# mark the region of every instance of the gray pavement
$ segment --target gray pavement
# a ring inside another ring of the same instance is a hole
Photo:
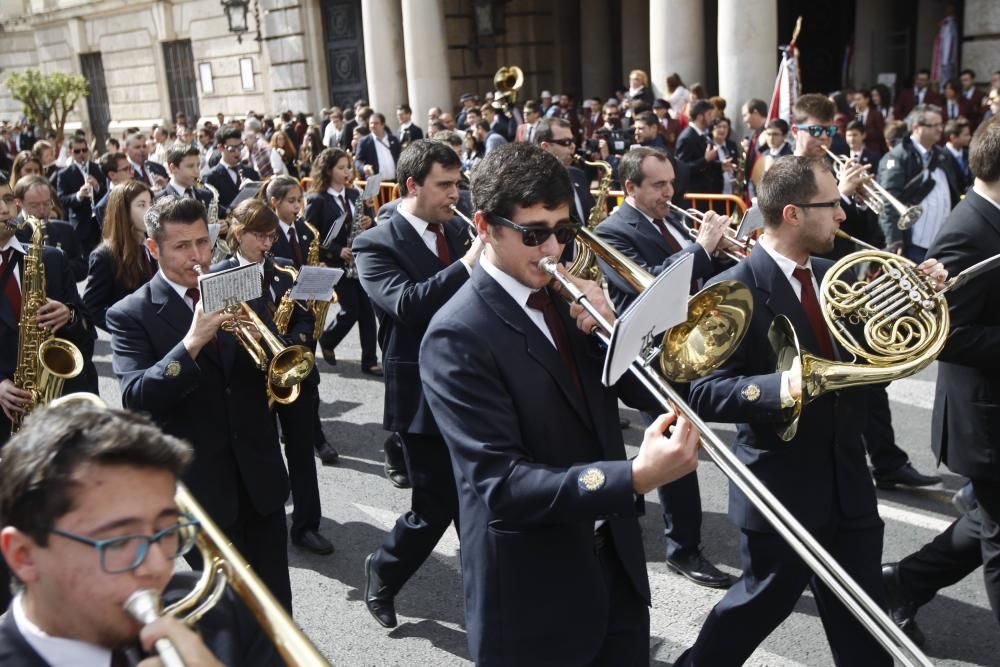
[[[362,603],[364,557],[378,546],[397,516],[408,509],[409,493],[393,488],[382,474],[381,446],[385,435],[381,427],[383,388],[381,380],[360,374],[360,352],[355,329],[338,349],[338,365],[332,368],[321,361],[322,418],[327,437],[341,452],[341,464],[319,469],[324,519],[320,530],[335,543],[337,553],[327,557],[312,556],[289,546],[296,621],[335,665],[468,665],[456,534],[450,530],[433,554],[397,598],[400,626],[388,632],[375,622]],[[662,523],[655,493],[646,497],[647,513],[642,519],[653,602],[651,613],[651,653],[653,665],[668,665],[695,639],[703,619],[723,593],[696,586],[667,571],[663,562]],[[1000,635],[984,592],[980,569],[921,609],[918,620],[928,638],[927,653],[937,665],[1000,665]],[[944,486],[927,492],[879,492],[880,509],[886,524],[884,561],[897,560],[920,547],[957,516],[948,499],[962,481],[943,468]],[[833,665],[813,598],[807,592],[790,618],[765,641],[748,665]],[[908,451],[915,466],[924,473],[936,467],[928,438],[935,371],[933,366],[913,378],[895,383],[890,389],[898,444]],[[727,481],[705,457],[699,470],[704,511],[703,542],[707,556],[732,574],[738,574],[738,534],[726,519]],[[118,386],[111,376],[108,340],[103,333],[96,352],[103,397],[115,406],[120,402]],[[641,439],[639,414],[626,408],[622,412],[635,425],[624,433],[632,455]],[[730,426],[718,426],[718,433],[728,442],[735,432]]]

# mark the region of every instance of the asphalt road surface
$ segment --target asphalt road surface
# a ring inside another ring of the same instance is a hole
[[[465,638],[457,534],[449,530],[430,558],[396,598],[400,626],[387,632],[369,615],[362,601],[365,556],[377,547],[398,516],[409,508],[409,492],[393,488],[382,474],[382,381],[360,373],[360,351],[355,329],[338,349],[338,365],[332,368],[320,360],[322,405],[321,416],[327,437],[342,454],[339,466],[319,468],[323,513],[321,532],[333,541],[337,550],[332,556],[314,556],[289,545],[295,619],[333,664],[350,666],[429,665],[469,665]],[[699,587],[668,571],[663,563],[662,522],[655,492],[646,496],[646,514],[642,519],[652,597],[650,646],[653,665],[668,665],[693,641],[708,611],[720,599],[722,592]],[[1000,633],[989,608],[980,569],[921,609],[917,619],[928,640],[925,652],[939,665],[1000,665]],[[895,561],[919,548],[958,516],[948,500],[963,481],[943,468],[944,485],[927,491],[879,491],[879,508],[886,525],[884,561]],[[792,614],[759,648],[748,665],[833,665],[813,598],[807,591]],[[935,469],[929,434],[935,366],[889,387],[897,439],[921,472]],[[738,533],[726,519],[727,480],[705,456],[699,469],[704,512],[703,543],[707,556],[729,573],[738,574]],[[113,405],[121,404],[117,381],[112,378],[108,337],[102,334],[95,359],[101,376],[101,395]],[[624,432],[631,456],[642,437],[638,413],[623,407],[623,414],[634,425]],[[727,442],[735,435],[732,426],[719,426],[718,433]]]

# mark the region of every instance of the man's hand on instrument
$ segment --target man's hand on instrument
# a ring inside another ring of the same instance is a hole
[[[704,248],[707,253],[711,255],[715,252],[724,233],[730,222],[729,218],[721,216],[717,213],[712,211],[706,212],[699,228],[695,241]]]
[[[921,272],[930,277],[935,281],[937,289],[943,289],[948,278],[948,272],[945,266],[940,262],[933,258],[927,258],[921,263],[917,267]]]
[[[788,388],[791,398],[798,402],[802,395],[801,368],[801,361],[799,356],[796,356],[792,363],[791,368],[785,372],[788,380]]]
[[[461,260],[467,266],[470,271],[475,267],[480,257],[485,246],[480,237],[477,236],[472,242],[469,248]]]
[[[4,379],[0,384],[0,407],[9,420],[13,420],[15,415],[23,413],[31,400],[31,394],[27,391],[17,387],[11,379]]]
[[[155,642],[160,639],[165,638],[170,640],[186,667],[224,667],[207,647],[199,635],[180,621],[170,615],[166,615],[143,627],[140,633],[140,642],[145,652],[150,653],[155,652]],[[164,663],[157,655],[144,659],[139,663],[137,667],[162,667]]]
[[[372,176],[374,173],[374,168],[370,165],[364,165],[363,169],[363,173],[367,176]]]
[[[718,151],[714,144],[710,144],[706,148],[704,156],[705,162],[712,162],[716,160],[718,156]]]
[[[863,165],[851,159],[839,172],[838,188],[843,196],[850,198],[855,194],[858,188],[864,180],[870,169],[870,165]]]
[[[608,323],[613,323],[616,318],[613,307],[607,301],[603,290],[597,283],[574,276],[566,271],[564,266],[559,265],[559,272],[576,286],[584,295],[589,303],[599,312]],[[598,325],[597,321],[592,317],[584,307],[575,301],[570,304],[570,316],[577,320],[577,325],[580,330],[589,335]],[[554,279],[550,286],[559,294],[563,294],[562,285]]]
[[[903,240],[898,240],[887,244],[884,251],[893,254],[901,255],[903,251]]]
[[[353,263],[354,261],[352,252],[349,247],[344,247],[340,253],[340,259],[347,263]]]
[[[52,332],[57,331],[71,321],[72,315],[70,308],[66,305],[60,302],[47,298],[45,303],[37,310],[37,321],[38,325]]]
[[[205,345],[214,339],[222,323],[231,316],[222,310],[211,314],[206,314],[203,309],[203,304],[199,301],[194,310],[194,316],[188,331],[183,340],[184,345],[191,358],[195,359]]]
[[[373,226],[373,219],[369,216],[365,215],[365,216],[360,217],[358,222],[361,229],[366,230]]]
[[[731,158],[727,158],[726,160],[722,161],[721,165],[723,172],[734,172],[736,167],[734,160]]]
[[[690,473],[697,468],[700,433],[686,418],[671,413],[661,415],[645,430],[644,437],[637,456],[632,462],[632,478],[634,491],[641,495]],[[668,428],[673,425],[671,432],[667,434]]]

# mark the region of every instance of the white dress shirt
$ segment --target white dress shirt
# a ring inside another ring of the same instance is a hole
[[[388,135],[384,135],[382,139],[372,134],[373,139],[378,159],[379,168],[378,172],[382,177],[383,181],[390,181],[395,179],[396,173],[395,162],[390,149]]]
[[[676,227],[663,219],[663,224],[670,234],[679,244],[681,248],[686,248],[694,242],[690,237],[682,234]],[[661,234],[660,230],[653,222],[654,219],[627,201],[625,203],[633,208],[643,216],[649,223],[652,228],[656,231],[657,235]],[[702,247],[701,251],[711,259],[711,256]]]
[[[933,242],[951,211],[951,201],[949,185],[944,169],[938,168],[932,171],[930,175],[935,181],[935,186],[920,204],[923,210],[922,214],[912,226],[911,244],[927,249]],[[926,165],[928,154],[934,155],[915,140],[911,142]],[[925,166],[924,174],[928,172]]]
[[[50,635],[40,628],[28,618],[24,608],[22,594],[17,594],[11,604],[11,609],[16,627],[30,647],[51,667],[110,667],[113,653],[108,649],[78,640],[58,637]]]
[[[187,288],[170,280],[160,268],[159,273],[161,276],[167,283],[180,297],[188,307],[192,309],[193,313],[195,306],[193,300],[187,296]]]
[[[542,311],[527,306],[528,299],[536,290],[523,284],[494,265],[489,259],[485,251],[480,257],[479,261],[484,271],[494,279],[501,287],[522,309],[530,320],[534,323],[549,342],[556,348],[556,344],[545,320]]]

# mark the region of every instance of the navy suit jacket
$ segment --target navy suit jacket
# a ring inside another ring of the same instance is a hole
[[[169,174],[166,168],[162,165],[156,162],[147,159],[144,164],[148,179],[144,182],[156,191],[157,187],[152,178],[153,175],[161,176],[166,179],[169,179]],[[133,172],[135,180],[143,181],[142,173],[133,166]]]
[[[574,166],[568,166],[569,175],[575,191],[580,199],[580,203],[583,209],[583,219],[579,219],[579,214],[575,202],[570,207],[570,213],[572,218],[581,224],[585,224],[596,201],[590,191],[590,181],[584,171]]]
[[[453,219],[443,226],[452,260],[447,266],[427,247],[409,222],[397,211],[387,223],[368,229],[354,240],[353,249],[362,286],[377,309],[379,320],[379,336],[385,372],[384,428],[388,431],[408,433],[437,434],[438,428],[424,398],[419,375],[418,355],[420,344],[431,318],[470,277],[465,264],[459,261],[472,243],[465,224]]]
[[[375,174],[380,171],[374,135],[370,134],[362,138],[358,144],[357,155],[355,163],[358,173],[364,175],[364,165],[371,165]],[[385,132],[389,143],[389,149],[394,161],[398,163],[401,147],[399,140],[395,135]]]
[[[225,164],[220,161],[208,173],[205,180],[217,190],[219,195],[220,216],[227,214],[232,203],[239,191]],[[259,176],[255,170],[240,163],[236,168],[240,173],[242,181],[251,180],[259,180]]]
[[[210,191],[203,188],[193,187],[192,190],[195,198],[203,204],[207,208],[211,205],[212,195]],[[154,201],[167,196],[184,197],[184,192],[175,189],[173,185],[168,183],[166,187],[154,194]],[[222,215],[221,194],[220,192],[220,216]]]
[[[320,231],[321,241],[326,238],[334,223],[344,212],[337,198],[325,191],[320,193],[311,193],[307,195],[305,211],[305,218]],[[351,220],[345,220],[337,234],[321,255],[325,263],[332,267],[343,268],[344,263],[340,256],[341,251],[347,246],[351,225],[353,219],[355,206],[360,194],[355,188],[345,188],[344,192],[347,199],[347,203],[351,210]]]
[[[692,280],[706,280],[717,272],[716,264],[700,245],[693,243],[674,253],[667,242],[642,213],[629,204],[624,203],[595,229],[595,233],[602,239],[637,263],[648,272],[656,276],[663,272],[671,265],[689,255],[694,257]],[[622,277],[599,258],[598,263],[608,282],[609,292],[617,311],[621,313],[639,295]],[[664,224],[677,225],[672,219]]]
[[[493,278],[477,265],[470,280],[434,315],[420,348],[420,371],[427,399],[452,457],[459,497],[461,552],[467,628],[471,659],[478,665],[591,664],[605,637],[610,594],[603,585],[600,558],[594,547],[594,521],[607,519],[617,556],[635,593],[649,602],[649,588],[638,520],[644,503],[633,493],[631,471],[618,422],[618,397],[599,383],[604,355],[594,340],[582,334],[568,314],[568,304],[553,296],[567,333],[582,386],[582,394],[556,348]],[[584,481],[595,477],[604,481],[593,488]]]
[[[932,446],[939,458],[955,473],[1000,483],[1000,443],[995,436],[1000,430],[1000,334],[1000,290],[996,270],[971,281],[947,295],[951,324],[946,344],[938,359],[938,376],[932,420]],[[1000,253],[1000,213],[994,205],[971,189],[953,210],[928,252],[928,256],[938,258],[953,275],[986,258]]]
[[[51,220],[46,223],[44,244],[48,246],[61,250],[65,257],[67,266],[75,282],[83,281],[87,275],[87,259],[82,250],[80,241],[70,222]],[[23,243],[30,243],[32,231],[26,227],[16,232],[17,239]],[[18,222],[23,221],[23,213],[18,215]]]
[[[92,202],[90,198],[79,199],[75,196],[84,183],[84,176],[76,164],[71,164],[58,171],[54,183],[60,205],[67,216],[68,221],[76,230],[82,240],[93,239],[100,239],[100,227],[94,223],[93,215]],[[98,186],[94,191],[93,204],[97,204],[107,191],[106,180],[96,162],[90,161],[87,167],[88,173],[96,179]]]
[[[276,239],[272,246],[272,253],[277,257],[289,259],[296,270],[302,266],[297,262],[287,236],[286,236],[283,231],[279,226]],[[301,218],[297,218],[294,223],[295,234],[302,254],[303,262],[308,258],[309,246],[313,240],[313,234],[309,229]],[[324,251],[321,247],[321,258],[323,257]]]
[[[859,527],[879,525],[875,495],[861,438],[867,413],[867,386],[824,394],[804,407],[796,436],[788,443],[778,437],[775,426],[788,420],[788,412],[780,407],[780,381],[768,339],[769,325],[778,314],[788,317],[804,350],[815,352],[819,348],[805,312],[790,283],[767,252],[758,244],[748,258],[710,281],[735,280],[747,286],[753,294],[754,309],[746,335],[731,357],[719,369],[691,383],[690,404],[704,420],[738,424],[733,448],[737,456],[811,532],[827,525],[833,516]],[[729,492],[729,517],[741,529],[774,532],[766,520],[733,483]],[[812,257],[811,264],[818,284],[832,262]],[[848,359],[847,353],[834,342],[841,359]]]
[[[123,407],[148,413],[169,434],[186,439],[195,449],[195,460],[182,477],[197,499],[224,531],[237,521],[241,483],[258,513],[266,515],[281,509],[288,493],[288,478],[280,452],[274,421],[267,406],[264,374],[253,365],[249,356],[229,333],[219,330],[216,344],[207,344],[193,360],[182,343],[194,316],[190,308],[160,274],[107,311],[107,326],[112,335],[113,369],[121,384]]]
[[[698,193],[710,193],[719,191],[715,186],[716,182],[721,183],[721,163],[716,161],[710,162],[705,161],[705,152],[708,146],[708,139],[693,126],[689,124],[681,133],[677,140],[675,151],[677,159],[686,166],[690,174],[687,192]]]
[[[91,253],[87,281],[83,295],[83,301],[95,325],[107,332],[106,314],[109,308],[139,288],[127,285],[117,276],[119,261],[103,243]],[[154,275],[158,268],[157,261],[150,256],[151,269]]]

